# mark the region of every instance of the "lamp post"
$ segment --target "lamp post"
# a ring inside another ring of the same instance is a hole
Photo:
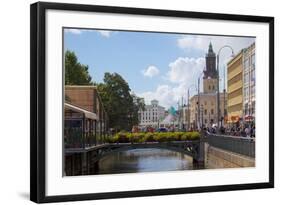
[[[198,81],[198,88],[197,86],[198,90],[198,106],[197,104],[198,108],[197,106],[198,112],[198,122],[199,130],[201,126],[200,125],[200,79],[202,75],[204,72],[202,72],[199,74]]]
[[[218,52],[217,57],[217,121],[218,127],[219,129],[220,115],[221,115],[220,112],[220,99],[219,84],[219,57],[220,53],[223,48],[227,48],[231,49],[232,55],[230,56],[234,57],[234,51],[232,47],[228,45],[225,45],[221,47]]]
[[[201,111],[200,109],[201,113],[201,126],[203,129],[204,121],[204,108],[202,104],[201,107]]]
[[[187,99],[188,97],[187,102],[187,113],[188,111],[187,115],[188,119],[187,120],[188,125],[187,126],[187,130],[191,129],[190,128],[190,100],[189,102],[190,96],[190,90],[193,86],[194,87],[196,91],[197,89],[195,84],[193,84],[188,87]]]
[[[225,119],[227,115],[226,106],[226,97],[225,99],[226,95],[226,90],[225,86],[226,82],[225,77],[225,67],[224,70],[224,85],[223,94],[224,92],[223,99],[224,100],[223,103],[224,103],[223,110],[223,117],[224,127],[225,125]]]
[[[177,122],[178,126],[178,130],[180,126],[180,101],[178,99],[178,114],[177,119],[178,117],[178,124]]]

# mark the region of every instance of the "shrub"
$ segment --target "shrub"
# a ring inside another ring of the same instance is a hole
[[[176,141],[180,141],[185,132],[175,132],[175,139]]]
[[[117,140],[117,142],[122,143],[128,143],[130,141],[129,137],[130,137],[127,133],[123,132],[120,132],[116,134]]]
[[[186,132],[182,134],[184,135],[181,136],[181,140],[186,141],[187,140],[191,140],[191,137],[192,133],[190,132]]]
[[[196,140],[200,138],[200,136],[199,132],[192,132],[191,135],[190,140]]]
[[[144,133],[142,132],[138,133],[120,132],[111,137],[110,137],[105,140],[111,143],[127,143],[131,142],[132,143],[153,142],[163,142],[174,141],[178,141],[183,140],[181,141],[190,140],[196,140],[200,138],[200,136],[199,132],[157,132],[151,133],[153,132]]]
[[[155,141],[160,142],[166,142],[168,137],[167,137],[169,133],[155,133],[154,137],[153,137]]]
[[[182,141],[186,141],[187,140],[187,136],[188,135],[184,134],[182,135],[180,140]]]
[[[108,138],[110,144],[111,143],[117,143],[119,138],[119,136],[117,134],[112,137]]]
[[[130,142],[133,143],[137,143],[144,142],[144,133],[131,133],[133,134],[129,133]]]
[[[165,134],[165,138],[162,140],[167,141],[174,141],[175,135],[176,137],[175,133],[171,132],[166,132]]]
[[[143,138],[143,142],[154,142],[155,141],[154,136],[155,135],[158,133],[153,133],[149,132],[145,134]]]

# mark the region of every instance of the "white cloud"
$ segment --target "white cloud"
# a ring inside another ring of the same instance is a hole
[[[149,91],[141,93],[138,93],[138,96],[144,97],[146,104],[150,104],[150,100],[157,99],[160,105],[165,107],[167,110],[171,106],[177,107],[177,103],[181,101],[183,97],[185,103],[187,100],[187,91],[190,86],[197,83],[198,76],[202,73],[204,66],[205,61],[204,58],[187,58],[179,57],[173,62],[169,63],[169,70],[164,78],[167,80],[167,84],[158,85],[154,91]],[[192,91],[193,93],[197,90],[193,89]]]
[[[179,57],[179,58],[169,64],[170,69],[167,74],[169,80],[174,83],[186,83],[191,82],[193,83],[195,79],[197,79],[200,74],[203,70],[205,65],[205,59],[203,58],[187,58]]]
[[[155,91],[151,91],[140,93],[137,95],[144,98],[146,104],[150,104],[151,102],[151,100],[156,99],[159,101],[159,105],[164,106],[166,109],[175,104],[175,94],[172,87],[168,85],[158,85]]]
[[[101,34],[103,36],[109,38],[107,37],[111,37],[110,36],[113,32],[114,31],[101,30],[96,31]]]
[[[214,52],[217,53],[220,48],[225,45],[228,45],[232,47],[235,53],[237,53],[243,48],[247,47],[256,40],[254,39],[256,38],[242,37],[221,36],[217,36],[197,35],[185,35],[187,36],[183,36],[177,40],[177,44],[179,48],[187,50],[190,49],[198,49],[206,52],[207,54],[209,44],[211,41],[213,48]],[[231,50],[225,51],[221,52],[220,57],[225,53],[229,55],[225,55],[228,56],[231,54]]]
[[[186,36],[182,36],[184,37],[178,39],[177,42],[178,47],[182,48],[183,49],[191,48],[196,49],[202,49],[206,50],[208,47],[208,45],[211,40],[211,38],[209,37],[201,37],[190,35]]]
[[[78,29],[65,29],[66,34],[67,33],[78,34],[78,35],[83,33],[81,32],[84,30]]]
[[[148,68],[142,71],[143,75],[151,78],[159,74],[160,72],[158,68],[154,66],[149,66]]]
[[[151,100],[156,99],[159,101],[159,105],[163,106],[167,109],[173,106],[177,109],[177,105],[179,101],[181,104],[182,97],[185,104],[187,101],[187,90],[189,86],[185,83],[181,83],[181,84],[173,86],[165,84],[161,85],[158,85],[156,89],[153,91],[149,91],[141,93],[137,93],[137,95],[144,98],[146,104],[151,104]],[[195,90],[193,90],[194,92],[195,94]]]
[[[210,41],[211,42],[215,53],[218,54],[219,49],[224,46],[227,45],[233,48],[234,54],[240,53],[241,49],[248,47],[255,41],[255,38],[245,37],[240,37],[222,36],[218,36],[196,35],[186,35],[188,36],[183,36],[177,40],[177,44],[179,48],[183,49],[190,52],[190,51],[195,50],[200,50],[207,54],[208,50]],[[231,49],[227,48],[224,48],[220,53],[220,64],[221,66],[225,66],[226,64],[230,59],[232,53]]]
[[[113,31],[103,30],[99,30],[83,29],[65,29],[65,30],[66,33],[70,33],[79,35],[83,33],[90,32],[96,32],[100,34],[101,36],[109,38],[112,34],[113,33],[115,32]]]

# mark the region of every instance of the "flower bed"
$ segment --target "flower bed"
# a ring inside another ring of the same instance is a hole
[[[199,132],[149,132],[145,133],[141,132],[139,133],[119,132],[112,137],[108,137],[107,140],[110,143],[133,143],[154,142],[161,142],[178,141],[197,140],[201,137],[200,136]]]

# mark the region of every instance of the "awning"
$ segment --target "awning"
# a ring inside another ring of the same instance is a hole
[[[247,115],[244,117],[245,121],[250,121],[254,120],[254,117],[250,115]]]
[[[98,120],[98,118],[96,114],[94,113],[81,108],[70,104],[68,103],[64,103],[64,107],[68,109],[72,110],[76,112],[82,113],[84,114],[86,118],[96,120]]]
[[[239,121],[240,119],[241,118],[237,115],[233,116],[229,116],[228,118],[228,122],[231,123],[235,123]]]

